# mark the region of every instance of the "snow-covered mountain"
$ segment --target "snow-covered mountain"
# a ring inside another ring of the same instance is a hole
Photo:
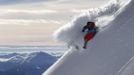
[[[4,55],[0,55],[0,75],[41,75],[47,68],[48,70],[48,67],[52,65],[58,58],[49,54],[48,54],[44,52],[35,52],[31,53],[13,53]]]
[[[134,48],[134,0],[129,0],[124,3],[120,0],[113,0],[107,5],[100,8],[92,9],[88,10],[88,11],[83,13],[79,16],[74,19],[73,21],[62,27],[57,31],[56,32],[56,38],[67,43],[68,44],[70,48],[68,52],[63,55],[55,64],[46,71],[43,75],[134,75],[133,71],[133,67],[134,63],[133,64]],[[88,48],[84,50],[82,47],[84,42],[83,41],[84,33],[81,32],[83,26],[86,25],[87,21],[95,21],[96,24],[100,29],[98,33],[94,38],[93,40],[88,43]],[[77,50],[73,47],[77,45],[81,49]]]

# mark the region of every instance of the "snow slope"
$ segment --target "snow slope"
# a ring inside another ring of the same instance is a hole
[[[70,50],[61,58],[50,68],[42,75],[116,75],[124,65],[133,57],[134,53],[134,14],[134,0],[128,0],[126,3],[122,4],[118,4],[118,2],[111,1],[114,2],[109,4],[109,5],[102,7],[104,9],[99,8],[96,10],[95,8],[87,12],[89,13],[84,13],[71,22],[64,26],[59,29],[56,33],[56,37],[60,40],[66,42],[68,45],[69,43]],[[79,50],[75,50],[74,45],[79,45],[77,46],[82,47],[83,45],[83,38],[84,34],[81,31],[82,27],[86,24],[87,21],[95,21],[98,26],[100,27],[100,31],[95,37],[88,45],[88,49],[84,50],[83,49]],[[111,9],[115,9],[116,10],[111,10]]]
[[[134,75],[134,57],[132,57],[121,69],[117,74],[118,75]]]

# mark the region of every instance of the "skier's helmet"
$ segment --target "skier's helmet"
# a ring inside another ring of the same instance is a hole
[[[95,27],[95,23],[93,22],[87,22],[87,26],[91,27],[89,28],[94,28]]]

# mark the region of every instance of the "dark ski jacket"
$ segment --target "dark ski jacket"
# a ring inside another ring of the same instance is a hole
[[[82,32],[85,32],[86,30],[87,33],[92,32],[95,34],[96,34],[98,29],[99,28],[95,27],[92,28],[86,25],[86,26],[83,27]]]

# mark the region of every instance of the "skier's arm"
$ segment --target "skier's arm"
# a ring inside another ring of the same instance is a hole
[[[86,32],[85,31],[87,28],[85,25],[82,30],[82,32]]]
[[[87,31],[90,32],[96,33],[97,29],[96,31],[96,28],[94,28]]]

